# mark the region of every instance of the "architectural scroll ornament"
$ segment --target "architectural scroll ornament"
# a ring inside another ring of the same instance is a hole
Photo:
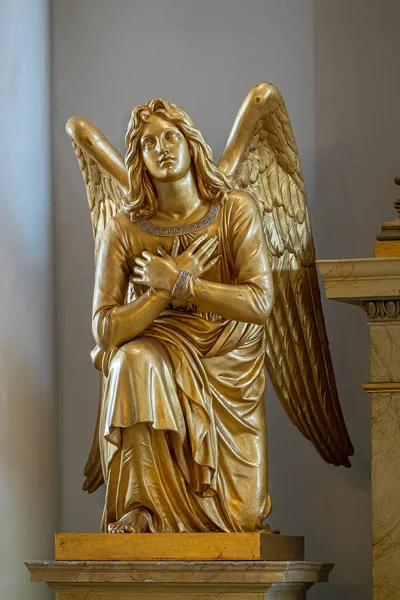
[[[374,301],[360,302],[361,306],[367,314],[370,319],[382,319],[386,320],[391,319],[398,319],[400,315],[400,299],[392,300],[387,300],[378,300]]]

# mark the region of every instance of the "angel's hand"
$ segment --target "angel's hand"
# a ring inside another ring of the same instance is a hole
[[[216,264],[221,257],[220,255],[210,260],[213,253],[218,245],[218,240],[216,236],[208,238],[208,234],[203,234],[191,244],[188,248],[178,255],[177,252],[179,246],[179,242],[176,237],[171,253],[170,257],[160,245],[158,248],[158,253],[167,260],[169,259],[174,261],[179,271],[184,270],[192,274],[193,276],[200,277],[206,273],[210,268]]]
[[[135,277],[131,278],[133,282],[153,288],[157,290],[163,290],[171,293],[176,282],[179,276],[179,269],[172,257],[165,253],[165,256],[158,256],[144,250],[140,257],[135,258],[136,265],[134,268]]]
[[[132,281],[155,289],[167,291],[171,293],[179,275],[179,271],[183,270],[187,271],[193,275],[199,277],[204,274],[214,265],[219,261],[220,255],[210,260],[211,256],[218,245],[218,241],[216,236],[208,239],[208,235],[204,234],[196,240],[184,251],[178,255],[179,243],[179,239],[175,238],[170,256],[160,244],[157,249],[159,256],[143,251],[141,256],[135,259],[136,266],[134,268],[134,272],[137,276],[132,278]]]

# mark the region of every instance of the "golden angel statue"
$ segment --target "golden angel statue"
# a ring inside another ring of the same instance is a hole
[[[251,90],[239,112],[219,165],[214,164],[211,151],[187,114],[177,106],[159,97],[133,109],[126,137],[125,161],[91,122],[72,117],[66,125],[84,176],[94,232],[96,268],[93,308],[93,332],[97,345],[91,356],[101,373],[101,391],[93,444],[85,470],[84,489],[91,493],[105,482],[106,494],[102,530],[115,533],[146,532],[252,532],[261,530],[271,508],[267,476],[266,420],[263,396],[265,381],[264,366],[289,417],[325,460],[336,465],[350,466],[348,458],[353,452],[338,399],[322,311],[305,191],[295,140],[282,96],[272,84],[261,84]]]

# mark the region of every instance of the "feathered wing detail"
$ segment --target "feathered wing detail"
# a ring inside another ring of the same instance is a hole
[[[225,150],[218,166],[231,178],[238,187],[251,193],[257,202],[261,213],[272,265],[275,295],[274,307],[267,324],[266,368],[277,395],[291,420],[306,438],[312,442],[324,460],[335,465],[351,466],[348,457],[354,453],[344,420],[338,397],[323,314],[304,184],[297,148],[286,107],[279,91],[272,84],[264,83],[253,88],[245,100],[238,114]]]
[[[128,191],[128,179],[123,159],[115,148],[110,144],[101,131],[88,121],[80,118],[71,117],[66,124],[66,130],[70,138],[81,169],[86,189],[92,224],[95,246],[95,257],[97,258],[98,249],[102,234],[109,220],[122,209],[123,196]]]
[[[92,224],[95,248],[95,262],[97,257],[102,234],[109,220],[122,209],[123,198],[128,189],[128,179],[123,159],[117,151],[94,125],[88,121],[80,118],[72,117],[67,121],[66,130],[70,138],[81,169],[86,189]],[[101,385],[95,430],[91,450],[84,471],[86,478],[82,488],[92,494],[99,487],[104,483],[102,470],[99,443],[99,425],[102,397],[102,387]],[[98,359],[96,364],[101,362],[102,351],[97,347],[91,355]],[[133,300],[133,286],[129,285],[127,301]]]

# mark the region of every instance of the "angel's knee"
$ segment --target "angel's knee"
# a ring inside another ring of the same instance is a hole
[[[155,340],[144,338],[139,338],[121,346],[112,360],[111,365],[111,369],[118,369],[119,371],[127,369],[145,369],[150,363],[154,363],[162,350],[160,343]]]

